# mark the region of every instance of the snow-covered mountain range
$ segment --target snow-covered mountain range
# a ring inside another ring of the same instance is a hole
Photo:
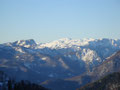
[[[73,60],[82,60],[86,62],[86,63],[90,63],[96,61],[102,62],[100,61],[102,60],[113,54],[115,52],[120,49],[120,40],[118,39],[90,39],[92,38],[88,39],[75,39],[65,38],[61,38],[63,39],[56,40],[52,42],[42,44],[40,43],[41,44],[36,44],[36,42],[32,39],[26,40],[22,40],[11,43],[6,43],[5,45],[16,47],[17,45],[16,51],[18,51],[22,53],[25,51],[20,48],[20,47],[24,47],[27,48],[28,51],[32,53],[39,52],[43,53],[44,54],[48,54],[52,56],[58,55],[60,54],[61,56],[61,53],[64,57],[68,57],[72,59]]]
[[[8,73],[8,74],[12,76],[16,76],[16,78],[23,79],[27,79],[33,81],[33,80],[39,82],[52,78],[61,78],[70,77],[81,74],[87,70],[92,70],[92,68],[100,64],[108,58],[113,54],[119,50],[120,50],[120,40],[118,39],[74,39],[64,38],[62,39],[56,40],[52,42],[46,43],[41,44],[43,43],[38,44],[32,39],[26,40],[22,40],[8,43],[0,44],[0,69],[1,69],[7,72],[12,72],[13,75],[11,75],[11,73]],[[17,76],[19,74],[22,76]]]
[[[46,47],[55,49],[66,48],[71,48],[78,47],[79,49],[79,46],[94,46],[94,47],[99,45],[110,46],[116,47],[120,44],[120,40],[118,39],[105,39],[107,38],[99,39],[91,39],[93,38],[87,39],[77,39],[65,38],[61,38],[63,39],[56,40],[52,42],[43,44],[40,44],[39,48],[43,48]]]

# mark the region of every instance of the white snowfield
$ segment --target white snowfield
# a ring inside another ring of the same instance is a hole
[[[120,40],[118,39],[103,39],[105,38],[101,39],[91,39],[93,38],[87,39],[76,39],[64,38],[62,39],[56,40],[52,42],[47,43],[38,45],[38,48],[45,48],[46,47],[54,49],[67,48],[69,48],[74,47],[79,48],[79,46],[85,46],[90,45],[96,47],[94,46],[102,45],[100,46],[104,45],[102,46],[108,46],[119,47],[120,49]]]
[[[52,42],[48,43],[42,44],[39,46],[37,47],[40,48],[45,48],[46,47],[54,49],[66,48],[77,47],[78,45],[78,49],[80,45],[81,46],[89,45],[90,40],[91,41],[94,41],[96,39],[89,39],[77,40],[76,38],[76,40],[68,38],[64,38],[62,39],[56,40]]]

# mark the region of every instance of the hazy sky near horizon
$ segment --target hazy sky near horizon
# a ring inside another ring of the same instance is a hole
[[[119,39],[120,37],[120,0],[0,0],[0,43],[8,42],[25,39],[34,39],[38,42],[47,42],[58,39],[67,37],[72,38],[80,39],[85,38],[115,38]]]

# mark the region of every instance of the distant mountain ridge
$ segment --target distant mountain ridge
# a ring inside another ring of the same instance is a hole
[[[28,48],[30,48],[37,45],[35,41],[33,39],[29,39],[27,40],[22,40],[16,41],[12,43],[13,42],[7,43],[5,43],[5,45],[12,46],[20,46]]]
[[[66,54],[67,53],[66,57],[67,56],[70,57],[70,55],[68,56],[68,52],[75,52],[79,51],[84,52],[83,55],[87,53],[88,52],[87,56],[88,54],[90,57],[90,54],[94,53],[94,55],[98,55],[97,58],[96,56],[93,56],[92,60],[94,57],[96,57],[96,58],[95,59],[97,60],[101,58],[102,59],[104,59],[111,55],[115,52],[119,50],[120,50],[120,40],[118,39],[105,39],[107,38],[99,39],[91,39],[93,38],[87,39],[73,39],[67,38],[63,38],[49,43],[40,44],[36,44],[36,43],[33,39],[25,40],[16,41],[12,43],[7,43],[4,45],[12,46],[10,47],[15,46],[19,46],[27,48],[33,48],[38,51],[39,48],[39,51],[46,54],[46,53],[49,54],[51,53],[54,54],[52,51],[53,50],[55,50],[60,53],[66,52],[63,54]],[[81,59],[85,61],[86,61],[87,58],[85,57],[83,58]],[[77,58],[80,58],[79,54]],[[101,51],[99,53],[98,49],[99,50]],[[103,49],[104,50],[101,50],[99,49]]]
[[[20,40],[13,42],[16,46],[17,45],[25,47],[27,47],[23,45],[32,45],[30,46],[36,45],[38,49],[39,48],[45,48],[46,47],[54,49],[65,48],[73,47],[78,46],[86,46],[91,45],[89,46],[94,46],[94,47],[98,45],[103,45],[104,43],[106,47],[107,46],[120,47],[119,45],[120,43],[120,39],[110,39],[106,38],[96,39],[91,38],[77,39],[66,38],[62,38],[48,43],[40,43],[40,44],[35,42],[33,39],[24,40]],[[10,44],[8,45],[12,44],[11,41],[10,43],[4,43],[6,44]]]

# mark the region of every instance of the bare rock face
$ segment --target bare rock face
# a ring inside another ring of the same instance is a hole
[[[93,82],[109,74],[116,72],[120,72],[120,51],[118,51],[118,52],[114,54],[108,58],[107,57],[107,61],[106,59],[102,64],[98,66],[93,68],[90,72],[90,70],[86,72],[81,75],[77,76],[67,79],[67,80],[79,82],[78,83],[82,86],[88,83]]]
[[[108,58],[106,58],[108,59],[101,64],[101,65],[93,69],[93,71],[89,72],[89,74],[94,76],[97,77],[105,76],[106,75],[113,72],[120,72],[120,51],[118,51],[118,52],[114,54]]]

